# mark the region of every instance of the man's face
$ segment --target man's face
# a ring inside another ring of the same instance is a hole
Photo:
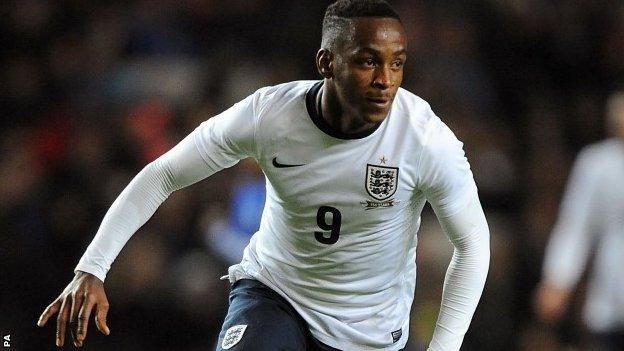
[[[353,19],[351,28],[350,37],[344,39],[335,52],[333,74],[338,98],[345,112],[353,113],[360,116],[368,123],[377,123],[382,121],[387,115],[403,77],[403,66],[406,59],[406,37],[403,26],[398,20],[390,18],[370,18],[365,17]]]

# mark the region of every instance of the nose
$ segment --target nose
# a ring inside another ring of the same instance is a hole
[[[389,67],[379,66],[375,71],[373,82],[373,87],[383,90],[387,89],[393,85],[392,73]]]

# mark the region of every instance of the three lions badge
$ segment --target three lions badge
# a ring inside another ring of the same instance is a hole
[[[367,164],[365,186],[367,192],[375,201],[367,200],[361,203],[365,208],[367,210],[394,206],[395,202],[391,197],[395,194],[397,187],[397,183],[399,168],[386,166]]]
[[[222,349],[226,350],[231,348],[240,342],[242,338],[247,327],[247,325],[236,325],[229,328],[226,332],[221,345]]]

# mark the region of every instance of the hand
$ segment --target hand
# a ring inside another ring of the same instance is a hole
[[[110,335],[110,330],[106,323],[106,318],[109,307],[109,304],[104,289],[103,282],[91,274],[79,271],[57,299],[55,300],[44,310],[37,323],[38,327],[43,327],[47,323],[48,319],[58,312],[56,338],[56,346],[63,347],[68,323],[69,324],[74,346],[81,347],[86,337],[90,315],[94,307],[96,308],[95,322],[98,329],[105,335]]]
[[[536,313],[540,320],[552,324],[560,320],[567,307],[570,295],[570,291],[568,289],[560,288],[548,283],[541,283],[536,293],[534,302]]]

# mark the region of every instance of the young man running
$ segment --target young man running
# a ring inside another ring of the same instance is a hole
[[[424,100],[400,88],[406,59],[407,37],[398,15],[384,0],[341,0],[329,6],[324,16],[321,48],[315,59],[322,81],[298,81],[260,89],[221,114],[206,121],[170,151],[144,168],[120,195],[106,215],[94,239],[77,266],[75,276],[60,296],[41,314],[40,326],[58,312],[57,345],[63,345],[68,324],[77,346],[84,344],[89,318],[95,306],[96,326],[107,335],[106,314],[109,307],[102,283],[113,261],[132,234],[150,218],[160,204],[174,191],[197,182],[250,156],[256,159],[267,177],[267,197],[259,231],[252,237],[241,263],[230,267],[228,277],[232,285],[229,309],[219,339],[218,350],[399,350],[405,346],[409,333],[409,316],[415,289],[417,232],[424,203],[429,200],[445,232],[455,248],[444,283],[442,303],[430,350],[459,350],[481,295],[489,265],[489,232],[469,166],[460,142]]]

